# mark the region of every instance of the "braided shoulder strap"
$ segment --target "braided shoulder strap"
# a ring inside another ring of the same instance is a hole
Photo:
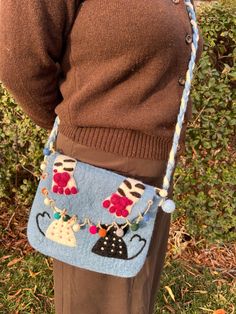
[[[162,188],[165,190],[168,190],[170,185],[170,181],[175,163],[175,158],[178,145],[183,122],[187,106],[188,100],[189,95],[191,87],[191,83],[193,75],[193,71],[195,66],[196,54],[198,48],[198,44],[199,36],[196,17],[193,5],[190,0],[185,0],[186,9],[187,9],[192,27],[193,33],[193,40],[191,44],[191,57],[188,65],[188,69],[186,73],[185,85],[182,96],[181,100],[180,109],[177,119],[177,123],[176,123],[172,146],[169,155],[166,172],[163,180],[163,184]]]
[[[178,114],[177,121],[174,134],[172,146],[169,154],[167,166],[165,175],[163,180],[162,189],[158,188],[157,189],[162,197],[166,197],[168,193],[167,192],[170,186],[170,182],[175,164],[175,158],[176,154],[183,122],[187,106],[189,94],[190,93],[192,77],[193,77],[193,71],[195,66],[196,54],[198,48],[198,44],[199,36],[196,17],[194,7],[190,0],[184,0],[188,13],[192,27],[193,33],[193,40],[191,44],[191,56],[186,74],[185,84],[181,100],[180,109]],[[52,150],[53,152],[53,144],[55,141],[57,136],[59,121],[59,117],[57,116],[54,123],[52,130],[44,149],[44,153],[45,157],[49,155]]]

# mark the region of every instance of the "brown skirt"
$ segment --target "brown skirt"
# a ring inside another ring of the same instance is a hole
[[[170,222],[171,215],[160,210],[157,215],[154,230],[147,257],[143,267],[135,277],[129,278],[118,277],[87,270],[72,266],[54,259],[53,264],[54,286],[55,302],[56,314],[145,314],[152,314],[154,309],[155,297],[160,285],[160,279],[166,253]],[[120,174],[138,179],[148,184],[161,187],[166,168],[167,161],[131,158],[90,148],[72,141],[59,132],[56,143],[56,149],[61,150],[64,154],[72,157],[84,162],[113,171]],[[169,198],[173,198],[173,175],[169,192]]]

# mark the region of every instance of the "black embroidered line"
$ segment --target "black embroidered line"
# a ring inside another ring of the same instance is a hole
[[[135,234],[131,237],[130,241],[134,240],[132,239],[136,237],[140,238],[139,239],[139,242],[144,242],[144,244],[140,250],[134,255],[126,259],[129,260],[130,260],[136,257],[141,253],[145,246],[147,241],[145,240],[147,239],[141,238],[141,236],[137,234]]]
[[[63,162],[77,162],[75,160],[71,159],[64,159]]]
[[[122,196],[126,196],[125,191],[124,193],[123,189],[119,188],[117,190]]]
[[[54,162],[54,166],[59,166],[64,165],[60,162],[56,162],[55,164]]]
[[[142,184],[140,183],[136,183],[138,184],[134,184],[136,185],[134,186],[144,190],[145,188],[146,187]]]
[[[126,179],[123,181],[130,190],[132,187],[131,183]]]
[[[42,235],[45,236],[44,232],[42,231],[39,225],[39,221],[38,220],[39,216],[40,216],[44,217],[46,213],[48,217],[51,218],[48,212],[44,211],[46,212],[40,213],[39,212],[36,216],[36,223],[39,230]]]
[[[137,192],[133,191],[131,191],[130,194],[138,198],[141,198],[141,194]]]
[[[70,172],[74,170],[74,168],[65,168],[64,166],[63,170]]]

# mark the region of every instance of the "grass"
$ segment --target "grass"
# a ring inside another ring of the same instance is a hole
[[[38,253],[32,253],[24,257],[19,254],[5,255],[10,252],[0,251],[2,262],[1,260],[0,277],[0,314],[34,313],[47,314],[55,313],[54,309],[53,292],[53,283],[51,263],[50,259]]]
[[[188,314],[211,313],[220,308],[224,309],[227,314],[234,313],[234,304],[236,304],[236,291],[235,287],[236,283],[234,278],[230,276],[224,276],[221,272],[212,271],[205,267],[201,267],[194,265],[190,265],[183,261],[173,261],[170,263],[166,263],[163,273],[162,279],[161,288],[157,295],[157,300],[155,308],[155,314],[164,313]]]
[[[230,274],[225,275],[219,272],[212,271],[208,268],[190,264],[180,260],[172,260],[171,262],[167,260],[163,271],[160,290],[157,294],[157,299],[155,307],[155,314],[166,313],[187,314],[212,313],[215,309],[223,308],[227,314],[233,314],[236,302],[235,279]],[[24,314],[29,313],[48,314],[55,313],[53,301],[53,289],[52,266],[51,259],[44,256],[38,253],[32,252],[24,256],[20,252],[1,249],[0,254],[1,265],[0,272],[0,314]]]

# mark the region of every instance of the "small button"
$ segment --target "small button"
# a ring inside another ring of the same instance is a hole
[[[179,4],[180,0],[172,0],[173,3],[178,4]]]
[[[179,84],[183,86],[185,85],[185,79],[182,77],[180,77],[178,81]]]
[[[186,43],[190,44],[191,42],[192,44],[192,35],[188,34],[187,34],[185,38]]]

